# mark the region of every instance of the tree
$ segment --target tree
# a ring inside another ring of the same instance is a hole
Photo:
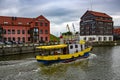
[[[72,32],[65,32],[63,33],[61,34],[63,35],[72,35]]]

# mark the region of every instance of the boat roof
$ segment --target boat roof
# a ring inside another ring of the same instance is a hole
[[[85,42],[84,40],[80,40],[80,42],[78,42],[82,45],[86,43]]]
[[[50,49],[59,49],[67,47],[67,45],[65,44],[58,44],[60,45],[55,45],[43,46],[36,47],[36,48],[41,49],[47,49],[45,50]]]

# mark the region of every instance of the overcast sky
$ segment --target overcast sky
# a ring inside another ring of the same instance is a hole
[[[27,17],[34,18],[40,15],[42,15],[44,16],[50,21],[51,25],[51,33],[56,35],[59,36],[60,34],[60,32],[65,32],[66,30],[66,25],[68,24],[72,32],[73,30],[72,24],[73,22],[76,30],[77,31],[79,31],[79,24],[80,18],[87,10],[91,10],[95,11],[102,12],[106,13],[112,17],[113,17],[114,25],[115,26],[120,26],[120,0],[0,0],[0,16],[12,16],[23,17]]]

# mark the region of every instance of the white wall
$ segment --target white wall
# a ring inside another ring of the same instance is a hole
[[[80,36],[80,40],[84,40],[85,37],[87,42],[88,41],[89,41],[90,38],[94,38],[96,39],[92,41],[99,41],[99,36],[101,39],[100,41],[110,41],[109,38],[110,37],[111,37],[111,41],[113,41],[113,36],[111,35],[103,35],[105,36],[101,35],[92,35],[88,36]],[[104,40],[104,37],[106,37],[106,40]]]

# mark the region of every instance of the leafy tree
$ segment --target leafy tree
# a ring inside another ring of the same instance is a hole
[[[72,35],[72,32],[65,32],[63,33],[61,34],[63,35]]]

